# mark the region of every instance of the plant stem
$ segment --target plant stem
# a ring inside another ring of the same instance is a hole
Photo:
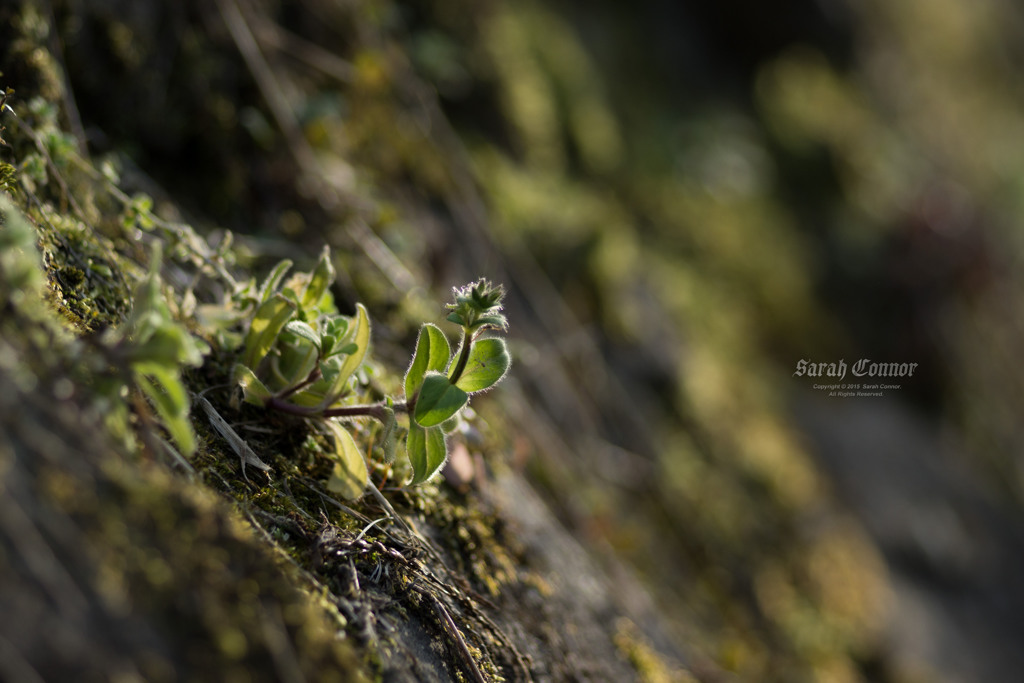
[[[464,326],[463,331],[464,332],[460,354],[453,373],[449,379],[450,383],[454,385],[459,380],[467,365],[473,338],[473,334],[469,327]]]
[[[284,399],[309,386],[318,380],[322,374],[318,365],[311,370],[306,379],[292,387],[282,392],[278,396],[279,398]]]
[[[370,417],[382,423],[386,422],[388,406],[382,402],[371,404],[340,406],[324,410],[319,410],[314,407],[299,406],[275,396],[270,398],[265,404],[266,408],[297,416],[310,417]],[[409,412],[409,404],[403,402],[390,406],[391,410]]]
[[[342,406],[324,410],[319,414],[325,417],[359,417],[364,416],[371,417],[384,424],[387,419],[387,406],[382,402],[379,403],[366,405]],[[397,404],[391,407],[392,410],[406,410],[406,404]]]

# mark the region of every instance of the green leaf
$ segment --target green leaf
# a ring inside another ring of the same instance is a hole
[[[479,317],[474,325],[475,329],[491,328],[503,330],[507,330],[508,326],[507,318],[502,314],[496,314],[494,315],[488,315]]]
[[[248,403],[263,407],[272,396],[268,388],[260,381],[250,368],[241,364],[237,364],[233,367],[232,374],[232,381],[241,387],[243,392],[243,399]]]
[[[335,270],[331,261],[329,247],[325,246],[318,262],[311,275],[302,298],[302,309],[316,309],[324,294],[335,279]]]
[[[341,355],[350,355],[355,353],[359,348],[357,344],[350,342],[334,350],[334,354]]]
[[[437,372],[430,372],[425,375],[416,403],[414,419],[421,427],[430,427],[439,425],[458,412],[468,402],[469,396],[465,391],[451,384],[446,376]]]
[[[370,324],[366,308],[361,304],[357,304],[355,327],[353,331],[353,343],[358,346],[343,362],[328,391],[325,392],[325,397],[322,403],[322,407],[326,408],[335,403],[345,391],[348,380],[352,374],[361,364],[367,352],[370,338]]]
[[[296,309],[296,304],[280,294],[275,294],[273,297],[263,302],[258,309],[252,321],[246,340],[246,346],[242,361],[244,365],[253,368],[257,367],[270,350],[281,330],[294,314]]]
[[[420,387],[427,371],[443,372],[450,359],[451,351],[447,337],[437,326],[427,323],[422,326],[419,333],[413,358],[407,371],[404,384],[406,397],[411,398]]]
[[[189,404],[186,390],[176,371],[160,364],[140,364],[135,367],[136,383],[151,401],[161,421],[182,454],[187,458],[195,453],[195,438],[188,418],[189,412]]]
[[[293,264],[291,260],[285,259],[278,263],[268,276],[261,286],[258,293],[258,299],[261,304],[267,302],[270,298],[278,289],[284,277]]]
[[[304,338],[297,338],[290,335],[287,341],[283,334],[278,340],[276,346],[277,354],[271,354],[270,359],[275,381],[269,384],[276,389],[284,389],[302,383],[316,367],[320,356],[319,350]]]
[[[309,324],[298,320],[292,320],[285,325],[285,330],[312,343],[317,349],[321,349],[321,337],[313,329]]]
[[[325,420],[325,423],[334,436],[335,444],[335,464],[327,485],[328,489],[346,499],[353,499],[359,497],[366,487],[368,479],[368,471],[364,460],[351,434],[334,420]]]
[[[356,303],[357,311],[352,343],[358,346],[350,354],[341,367],[340,374],[347,376],[351,375],[361,364],[368,350],[371,332],[371,327],[366,308],[362,304]],[[345,350],[351,347],[346,345]]]
[[[510,366],[511,360],[504,340],[496,338],[479,339],[473,343],[467,363],[455,386],[468,393],[480,391],[490,388],[503,378]]]
[[[381,449],[384,455],[384,459],[386,463],[392,463],[396,457],[397,440],[395,437],[397,430],[397,421],[395,412],[389,404],[384,408],[385,416],[383,423],[382,433],[380,439]]]
[[[260,368],[263,375],[265,384],[273,388],[272,391],[284,390],[298,383],[301,379],[291,376],[282,365],[280,354],[271,354],[268,358],[264,366]]]
[[[204,355],[209,352],[209,346],[203,341],[193,336],[185,327],[174,320],[164,294],[159,273],[161,261],[161,250],[158,242],[153,251],[149,272],[135,289],[132,304],[132,312],[125,324],[112,335],[111,342],[126,339],[130,342],[123,351],[132,365],[153,363],[175,368],[180,365],[200,366]]]
[[[296,309],[300,309],[299,297],[294,289],[286,285],[278,292],[279,295],[284,297],[291,302]]]
[[[414,485],[427,481],[441,469],[447,458],[447,451],[444,432],[438,428],[431,428],[427,429],[411,423],[407,440],[407,450],[413,469],[413,478],[410,483]]]
[[[31,292],[34,297],[38,293],[44,282],[42,263],[36,242],[37,236],[34,229],[5,193],[0,193],[0,271],[9,289],[0,292],[0,305],[9,298],[19,301],[23,299],[21,292]]]
[[[149,270],[145,278],[141,280],[133,292],[132,311],[124,327],[131,339],[144,342],[156,329],[173,322],[168,305],[162,291],[160,273],[162,258],[162,244],[158,242],[153,245]]]
[[[195,339],[186,329],[170,320],[161,320],[156,325],[148,326],[147,335],[145,339],[133,338],[135,344],[128,348],[127,352],[130,363],[144,363],[151,362],[160,363],[170,366],[186,365],[197,366],[201,365],[205,343]]]
[[[334,336],[340,339],[346,335],[349,325],[349,320],[341,316],[335,315],[327,316],[323,314],[319,320],[322,320],[321,329],[326,333]]]
[[[339,340],[332,334],[328,334],[324,333],[321,337],[319,348],[323,357],[327,357],[331,355],[335,352],[335,347]]]

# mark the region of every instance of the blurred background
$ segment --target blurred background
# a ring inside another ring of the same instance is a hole
[[[482,275],[509,286],[515,374],[480,412],[506,427],[507,466],[524,470],[566,524],[608,564],[640,574],[674,636],[708,679],[767,681],[1014,681],[1024,667],[1024,494],[1021,275],[1024,246],[1024,8],[1009,0],[789,0],[778,2],[459,0],[233,0],[170,2],[54,0],[0,8],[2,23],[50,42],[67,83],[66,121],[92,155],[118,154],[128,180],[198,226],[233,229],[256,265],[286,256],[309,262],[326,240],[342,255],[342,299],[366,301],[387,323],[374,329],[398,364],[431,304],[451,286]],[[919,365],[882,397],[831,397],[795,372],[798,360],[853,363],[861,358]],[[60,89],[14,62],[2,68],[20,96]]]

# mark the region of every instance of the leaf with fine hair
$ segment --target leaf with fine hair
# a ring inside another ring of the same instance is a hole
[[[443,372],[450,359],[451,351],[447,336],[435,325],[426,322],[420,329],[413,358],[405,377],[404,386],[407,399],[411,398],[421,386],[424,376],[428,371]]]
[[[387,403],[383,409],[385,417],[383,421],[383,426],[382,433],[380,437],[380,447],[383,452],[385,462],[390,464],[395,460],[397,448],[397,440],[396,436],[397,428],[397,421],[395,412],[390,403]]]
[[[353,354],[358,350],[359,346],[354,343],[350,342],[339,347],[336,347],[333,352],[336,355],[349,355]]]
[[[497,314],[495,315],[486,315],[478,318],[474,327],[475,329],[480,330],[487,328],[506,331],[508,326],[507,318],[502,314]]]
[[[292,261],[285,259],[278,263],[265,280],[260,287],[257,296],[260,304],[267,302],[273,294],[277,291],[287,272],[292,267]]]
[[[310,279],[303,293],[301,304],[303,309],[316,309],[335,278],[335,270],[331,261],[329,246],[325,246],[316,266],[310,275]]]
[[[344,338],[349,327],[349,319],[335,315],[321,315],[319,319],[321,331],[331,335],[338,339]]]
[[[285,390],[304,382],[316,368],[321,355],[316,345],[307,336],[300,336],[290,332],[287,326],[279,336],[275,345],[275,352],[270,355],[270,368],[273,381],[268,383],[276,390]]]
[[[469,398],[466,392],[452,384],[445,375],[435,372],[428,372],[425,377],[416,402],[414,419],[421,427],[430,427],[442,424],[465,406]]]
[[[310,325],[299,320],[292,320],[286,324],[284,330],[304,339],[313,344],[317,349],[321,348],[322,339],[320,335],[316,333]]]
[[[358,498],[366,487],[368,479],[368,471],[364,460],[351,434],[335,420],[327,419],[324,423],[332,434],[335,442],[334,467],[327,485],[329,490],[347,499]]]
[[[296,303],[281,294],[276,294],[260,305],[251,323],[246,340],[246,345],[242,360],[243,364],[251,368],[257,368],[272,347],[279,333],[296,312]]]
[[[361,304],[357,304],[357,309],[352,343],[358,347],[344,359],[330,387],[325,392],[324,398],[320,405],[323,408],[328,408],[338,400],[346,391],[349,378],[359,367],[367,353],[370,339],[370,324],[366,308]]]
[[[447,459],[447,450],[444,433],[439,427],[426,428],[411,423],[407,440],[407,450],[413,469],[413,478],[409,485],[414,485],[427,481],[439,471]]]
[[[468,393],[480,391],[490,388],[503,378],[509,369],[511,361],[504,339],[488,338],[475,341],[471,347],[469,357],[465,367],[455,385],[460,389]]]
[[[328,357],[335,352],[335,346],[337,345],[338,341],[337,337],[329,333],[321,334],[320,343],[318,347],[320,349],[322,357]]]

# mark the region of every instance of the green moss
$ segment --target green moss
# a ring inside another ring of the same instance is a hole
[[[13,195],[17,190],[16,178],[17,176],[17,171],[13,165],[5,162],[0,162],[0,190]]]

